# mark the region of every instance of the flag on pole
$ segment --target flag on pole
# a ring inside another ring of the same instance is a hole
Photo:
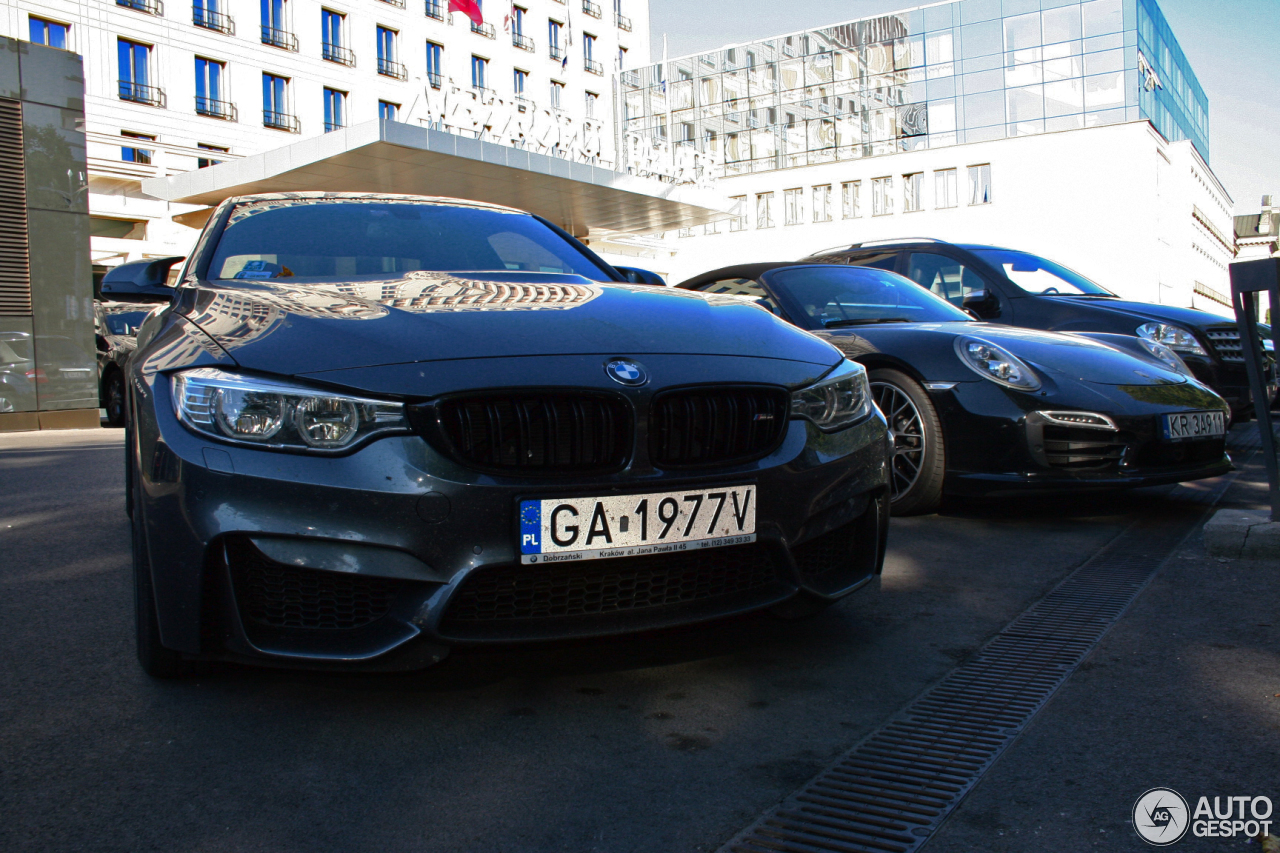
[[[662,39],[662,56],[660,70],[661,91],[665,95],[667,91],[667,65],[668,61],[667,36],[664,32]]]
[[[460,12],[467,16],[477,26],[483,25],[484,22],[479,0],[449,0],[448,7],[449,12]]]
[[[566,8],[566,39],[565,48],[561,63],[563,72],[566,68],[569,60],[569,48],[573,45],[572,27],[572,23],[570,14],[568,8]]]

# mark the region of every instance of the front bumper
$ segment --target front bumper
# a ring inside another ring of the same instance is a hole
[[[988,382],[958,383],[953,390],[933,393],[947,435],[948,461],[945,491],[954,495],[981,496],[1144,487],[1203,479],[1232,471],[1224,438],[1173,443],[1159,437],[1159,414],[1181,411],[1221,409],[1221,399],[1191,384],[1142,388],[1077,384],[1066,389],[1047,384],[1045,396],[1008,391]],[[1070,410],[1094,412],[1109,416],[1118,429],[1065,428],[1047,423],[1033,413],[1038,410]]]
[[[219,444],[200,438],[174,420],[166,381],[149,386],[154,398],[140,407],[133,449],[163,645],[197,658],[242,660],[291,666],[336,666],[372,669],[417,668],[441,659],[451,645],[599,636],[692,623],[782,604],[800,595],[834,600],[875,579],[882,565],[887,524],[885,424],[878,416],[828,436],[802,421],[791,421],[779,448],[760,460],[731,468],[697,472],[628,471],[566,482],[482,475],[459,467],[417,436],[382,438],[346,456],[324,458]],[[747,482],[758,484],[757,543],[681,554],[530,566],[520,565],[516,513],[519,499],[674,491]]]

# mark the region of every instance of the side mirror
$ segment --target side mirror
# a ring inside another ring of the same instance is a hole
[[[667,286],[664,279],[656,273],[643,269],[627,267],[614,267],[622,274],[626,281],[633,283],[663,287]]]
[[[989,291],[984,288],[974,288],[964,295],[962,301],[962,309],[974,315],[980,316],[990,316],[995,313],[998,304]]]
[[[186,258],[180,257],[168,257],[122,264],[108,271],[102,279],[99,296],[106,300],[124,302],[170,302],[175,291],[166,284],[170,269]]]

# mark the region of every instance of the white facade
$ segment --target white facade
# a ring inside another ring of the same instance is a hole
[[[1223,311],[1229,304],[1228,265],[1233,258],[1231,199],[1188,140],[1169,144],[1145,120],[1129,123],[973,143],[724,178],[715,185],[720,193],[740,200],[741,218],[685,232],[669,232],[663,242],[676,253],[668,269],[672,283],[727,264],[796,259],[824,249],[860,242],[922,237],[1023,249],[1063,263],[1129,299]],[[852,188],[857,187],[857,209],[850,207]]]
[[[519,145],[605,165],[614,164],[614,94],[620,59],[630,66],[649,62],[648,0],[620,0],[605,6],[591,0],[523,0],[485,3],[486,33],[476,33],[465,15],[448,12],[448,0],[284,0],[280,29],[297,51],[263,44],[261,0],[204,0],[198,5],[230,18],[232,33],[194,24],[199,14],[190,2],[139,0],[11,0],[0,9],[0,34],[30,41],[32,17],[69,26],[66,48],[84,56],[91,207],[96,233],[92,240],[93,262],[100,267],[147,257],[187,254],[197,232],[170,219],[196,208],[156,200],[141,193],[140,180],[195,169],[200,158],[223,161],[278,148],[300,138],[324,134],[326,87],[344,94],[343,127],[379,118],[380,101],[396,105],[396,119],[504,142],[516,133]],[[160,106],[120,98],[119,38],[149,47],[147,80]],[[197,112],[196,60],[223,62],[218,100],[235,109],[232,118],[211,117]],[[264,126],[264,72],[288,80],[283,112],[296,132]],[[323,48],[322,11],[341,14],[336,51]],[[487,60],[483,91],[472,89],[472,57]],[[379,64],[378,27],[392,31],[392,55]],[[428,41],[442,46],[439,76],[428,74]],[[560,60],[549,49],[550,20],[560,24]],[[522,9],[524,39],[516,39],[507,13]],[[526,72],[523,100],[515,98],[516,69]],[[130,162],[123,149],[131,147],[151,153]],[[553,83],[561,84],[558,106],[552,103]],[[122,133],[142,134],[155,140],[123,138]],[[593,38],[590,62],[586,54],[588,35]],[[588,93],[598,96],[588,108]]]

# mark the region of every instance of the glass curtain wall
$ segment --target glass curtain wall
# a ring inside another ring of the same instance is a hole
[[[846,23],[685,57],[621,75],[621,107],[626,131],[656,141],[666,140],[666,127],[687,126],[685,144],[720,157],[729,175],[875,156],[924,148],[1147,119],[1170,140],[1190,138],[1208,159],[1208,101],[1154,0],[962,0]]]

